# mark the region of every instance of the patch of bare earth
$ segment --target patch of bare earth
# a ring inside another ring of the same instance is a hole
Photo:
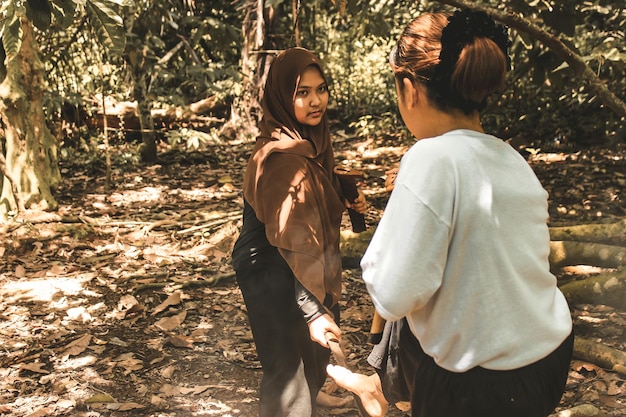
[[[258,383],[261,375],[246,317],[244,305],[229,264],[229,253],[241,223],[241,179],[250,146],[235,143],[202,152],[163,152],[159,164],[152,166],[114,166],[114,187],[105,193],[102,167],[91,164],[64,164],[64,183],[59,193],[60,211],[54,215],[32,217],[6,226],[0,244],[0,414],[19,417],[52,416],[243,416],[256,416]],[[608,151],[590,150],[568,155],[536,154],[531,163],[551,195],[550,210],[552,224],[571,224],[624,219],[624,149]],[[591,404],[607,417],[624,415],[626,396],[624,375],[575,359],[572,366],[566,392],[558,410]],[[367,173],[363,186],[373,207],[366,218],[371,227],[377,223],[387,198],[383,188],[383,172],[395,164],[406,147],[387,144],[357,143],[348,139],[336,143],[338,159],[360,167]],[[371,373],[365,360],[370,349],[367,341],[372,309],[358,269],[346,269],[342,318],[343,346],[351,368]],[[574,305],[572,313],[579,333],[596,339],[616,349],[624,350],[626,313],[608,306]],[[354,406],[322,409],[321,416],[357,416]],[[598,271],[569,268],[560,279]],[[329,383],[327,389],[335,395],[348,396]],[[404,416],[402,412],[391,406],[388,416]]]

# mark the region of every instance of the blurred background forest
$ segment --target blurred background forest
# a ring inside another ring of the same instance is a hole
[[[0,28],[3,63],[0,73],[0,112],[4,129],[0,166],[4,175],[0,211],[4,220],[31,206],[54,209],[57,205],[53,191],[61,179],[58,161],[76,161],[112,164],[156,161],[158,144],[194,149],[226,140],[251,140],[254,136],[256,122],[261,115],[258,103],[269,64],[278,50],[297,45],[316,51],[325,63],[332,85],[331,115],[336,131],[369,139],[389,136],[408,139],[396,108],[392,76],[387,63],[388,53],[403,26],[419,12],[445,9],[456,2],[401,0],[155,0],[89,0],[77,3],[58,0],[3,1]],[[485,130],[532,150],[561,147],[609,146],[624,140],[626,81],[626,12],[623,0],[577,0],[485,1],[469,3],[524,25],[511,24],[513,69],[504,91],[483,114]],[[112,144],[130,141],[138,146],[125,152],[106,152]]]

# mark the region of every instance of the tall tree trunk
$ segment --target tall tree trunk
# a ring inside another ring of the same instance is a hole
[[[43,96],[46,88],[44,67],[40,59],[39,47],[35,39],[32,24],[26,18],[22,18],[21,25],[23,33],[21,46],[16,56],[8,58],[6,64],[7,74],[0,86],[0,117],[4,124],[5,141],[3,150],[5,162],[3,168],[3,179],[0,185],[0,219],[5,219],[20,208],[30,209],[54,210],[59,206],[52,194],[52,190],[57,186],[61,178],[58,165],[57,144],[46,124],[43,108]]]
[[[295,45],[298,47],[302,47],[302,43],[300,29],[300,0],[292,0],[292,7],[293,19],[294,29]]]
[[[154,122],[151,113],[152,106],[151,102],[148,98],[147,90],[146,75],[142,74],[136,74],[134,82],[134,97],[137,102],[137,108],[142,139],[141,154],[142,161],[151,163],[156,161],[157,156],[156,133],[154,127]]]
[[[273,58],[268,39],[274,12],[273,8],[265,6],[265,0],[246,0],[245,7],[246,12],[243,23],[243,43],[241,55],[243,83],[242,94],[235,99],[231,107],[231,118],[224,128],[236,130],[241,134],[249,134],[253,137],[256,133],[256,125],[262,116],[261,99],[270,64]]]
[[[131,68],[131,72],[133,80],[133,96],[137,103],[137,113],[142,140],[142,144],[140,150],[141,160],[148,163],[155,162],[157,158],[156,133],[151,112],[152,108],[152,104],[148,97],[148,91],[149,87],[146,60],[146,47],[140,46],[139,48],[135,47],[131,47],[126,57],[126,59]]]

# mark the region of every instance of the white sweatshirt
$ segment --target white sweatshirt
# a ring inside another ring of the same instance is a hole
[[[383,216],[361,263],[363,278],[377,310],[386,320],[394,321],[406,317],[412,331],[428,355],[432,356],[438,365],[452,372],[463,372],[475,366],[496,370],[515,369],[539,360],[555,350],[571,332],[572,322],[568,305],[549,269],[549,244],[547,194],[526,161],[508,144],[495,137],[468,130],[454,130],[439,137],[420,140],[403,156],[396,182]]]

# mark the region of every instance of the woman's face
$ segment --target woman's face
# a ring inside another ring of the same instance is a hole
[[[315,126],[320,123],[328,105],[329,97],[328,87],[321,73],[317,67],[311,66],[306,69],[302,74],[299,84],[295,93],[294,102],[294,111],[296,119],[300,124],[311,126]]]

